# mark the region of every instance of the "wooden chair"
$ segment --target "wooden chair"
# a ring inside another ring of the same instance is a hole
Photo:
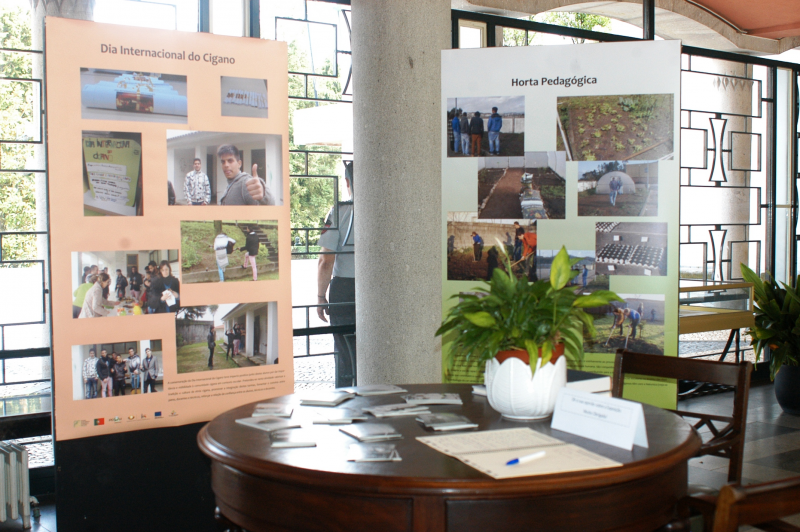
[[[788,479],[749,486],[728,485],[723,486],[717,499],[713,532],[737,532],[739,525],[750,525],[767,532],[800,532],[799,528],[777,519],[800,512],[800,476]]]
[[[736,364],[644,354],[619,349],[616,354],[612,385],[612,396],[622,398],[625,374],[630,374],[707,382],[735,387],[732,416],[724,416],[677,410],[672,411],[685,418],[697,419],[693,426],[698,430],[705,426],[711,431],[712,438],[704,443],[696,456],[711,455],[730,458],[728,477],[729,482],[741,482],[747,409],[752,365],[749,361]]]

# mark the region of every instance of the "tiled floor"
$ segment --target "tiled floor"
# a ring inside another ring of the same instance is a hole
[[[751,484],[800,476],[800,417],[784,413],[775,398],[772,384],[762,384],[751,387],[748,408],[742,484]],[[710,456],[706,456],[690,460],[689,475],[690,483],[719,488],[727,482],[728,459]],[[681,401],[679,405],[680,409],[724,415],[731,415],[733,400],[733,392],[718,394]],[[785,519],[791,523],[800,526],[800,514]],[[755,529],[742,527],[742,531]]]

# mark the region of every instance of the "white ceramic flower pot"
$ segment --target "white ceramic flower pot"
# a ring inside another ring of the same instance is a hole
[[[566,385],[567,368],[565,356],[560,356],[554,364],[550,362],[541,367],[541,358],[537,362],[537,371],[532,378],[529,365],[517,358],[511,357],[500,364],[495,358],[488,361],[485,368],[485,384],[490,405],[508,419],[524,421],[546,418],[552,414],[559,390]]]

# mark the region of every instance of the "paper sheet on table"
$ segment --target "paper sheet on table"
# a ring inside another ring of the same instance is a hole
[[[566,443],[528,428],[508,429],[436,436],[417,437],[419,441],[445,454],[449,455],[494,478],[499,479],[615,467],[621,466],[622,464],[572,444]],[[505,465],[509,461],[538,451],[545,451],[546,455],[542,458],[529,462],[510,466]]]

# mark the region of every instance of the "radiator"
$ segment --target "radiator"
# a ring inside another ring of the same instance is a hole
[[[13,443],[0,443],[0,522],[22,518],[24,529],[31,529],[31,506],[28,459],[28,452],[26,448]]]

